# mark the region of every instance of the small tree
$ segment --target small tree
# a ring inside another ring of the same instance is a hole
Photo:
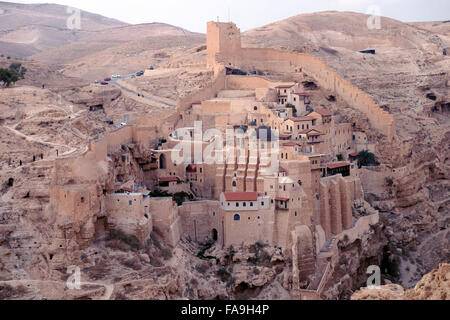
[[[376,160],[376,156],[372,153],[367,150],[366,150],[359,152],[359,161],[358,159],[359,168],[363,167],[364,166],[378,166],[379,164],[380,163]]]
[[[0,82],[4,87],[8,87],[16,82],[21,79],[24,79],[25,74],[27,70],[23,67],[21,63],[12,63],[9,67],[8,69],[0,68]]]
[[[293,115],[296,116],[297,114],[297,110],[295,106],[289,103],[288,102],[285,106],[286,108],[290,108],[293,109]]]
[[[12,63],[11,65],[10,63],[9,69],[11,72],[15,72],[18,76],[20,79],[24,79],[24,76],[27,71],[28,70],[24,67],[23,67],[21,63]]]
[[[13,84],[19,80],[19,75],[15,72],[8,69],[0,69],[0,81],[3,85],[5,88],[5,86],[8,87],[12,84]]]

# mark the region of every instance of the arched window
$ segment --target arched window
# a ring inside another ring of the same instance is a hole
[[[165,169],[167,168],[167,164],[165,155],[163,154],[161,154],[160,159],[160,169]]]
[[[241,215],[238,214],[234,215],[234,221],[240,221],[240,216]]]
[[[236,181],[233,181],[232,185],[233,187],[237,187],[237,185]]]

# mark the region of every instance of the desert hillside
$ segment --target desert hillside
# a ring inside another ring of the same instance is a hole
[[[81,22],[82,30],[70,30],[67,26],[67,19],[72,15],[67,10],[66,6],[51,4],[20,4],[5,2],[0,2],[0,46],[2,54],[17,57],[27,57],[34,53],[40,52],[47,49],[56,47],[76,41],[86,36],[86,33],[94,32],[116,27],[127,26],[125,23],[87,12],[81,10]]]
[[[99,15],[81,11],[80,29],[68,29],[67,20],[72,14],[67,12],[67,6],[44,4],[29,5],[0,2],[0,53],[6,56],[31,59],[48,64],[66,64],[86,56],[132,41],[151,38],[151,46],[162,47],[172,46],[180,42],[195,42],[198,37],[204,39],[203,36],[195,34],[181,28],[161,23],[153,23],[137,25],[131,25]]]

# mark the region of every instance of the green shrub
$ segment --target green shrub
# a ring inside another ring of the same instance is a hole
[[[376,160],[376,156],[372,153],[367,150],[366,150],[359,152],[359,161],[358,159],[359,168],[363,167],[364,166],[378,166],[379,164],[380,163]]]
[[[297,110],[295,106],[289,103],[288,102],[285,106],[286,108],[290,108],[293,109],[293,115],[296,116],[297,114]]]

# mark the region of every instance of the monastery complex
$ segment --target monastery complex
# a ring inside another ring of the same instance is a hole
[[[174,247],[182,239],[200,243],[213,242],[222,249],[260,243],[283,249],[283,254],[291,258],[299,295],[316,299],[326,278],[331,259],[336,259],[336,241],[343,237],[355,238],[370,230],[370,225],[379,221],[378,213],[373,209],[362,215],[359,209],[366,208],[358,163],[358,152],[372,149],[366,133],[355,129],[353,123],[340,123],[329,109],[312,105],[311,99],[317,91],[310,89],[310,84],[301,81],[283,82],[272,81],[255,71],[291,74],[293,79],[308,76],[321,89],[331,92],[351,107],[367,116],[371,127],[392,142],[395,138],[395,124],[392,116],[378,107],[369,96],[341,77],[317,58],[305,54],[265,48],[242,48],[240,30],[232,23],[209,22],[207,28],[207,67],[214,71],[214,79],[210,85],[179,100],[177,110],[164,119],[138,119],[98,141],[92,141],[87,150],[75,156],[61,157],[56,162],[51,189],[51,210],[57,213],[58,234],[55,249],[67,261],[79,246],[87,246],[106,230],[121,230],[145,243],[154,231]],[[193,200],[178,204],[171,198],[163,195],[183,193],[193,195]],[[173,158],[179,144],[192,150],[190,155],[183,154],[183,162]],[[215,158],[225,161],[211,163],[197,154],[210,154],[212,145]],[[228,132],[235,132],[231,139],[219,138],[228,137]],[[213,129],[216,135],[206,135]]]

